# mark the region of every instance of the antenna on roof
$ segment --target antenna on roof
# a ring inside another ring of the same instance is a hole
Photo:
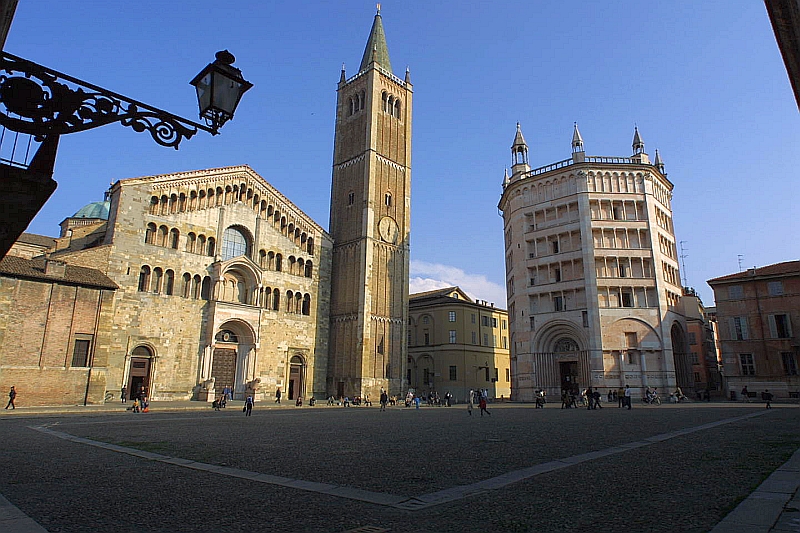
[[[738,254],[737,257],[738,258],[738,262],[739,272],[741,272],[743,271],[742,267],[743,261],[743,256],[742,254]]]
[[[680,257],[681,261],[681,265],[683,272],[683,278],[685,286],[689,286],[687,270],[685,264],[685,258],[688,257],[687,251],[684,244],[688,242],[683,240],[679,242],[681,251]]]

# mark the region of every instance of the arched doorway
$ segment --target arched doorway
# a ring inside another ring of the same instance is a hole
[[[579,348],[577,342],[570,338],[566,337],[561,337],[555,342],[554,347],[555,358],[559,363],[559,371],[560,375],[561,391],[567,391],[579,394],[581,386],[579,376],[578,356]]]
[[[147,346],[141,345],[134,348],[131,354],[128,380],[127,383],[127,399],[132,400],[138,397],[143,392],[145,396],[149,396],[150,391],[151,365],[153,358],[153,351]]]
[[[250,365],[251,353],[255,345],[254,336],[250,325],[240,320],[230,320],[221,325],[214,336],[213,353],[211,364],[210,377],[214,378],[214,387],[217,394],[221,394],[227,386],[230,390],[234,399],[242,399],[245,392],[245,384],[248,378],[247,371]]]
[[[236,375],[237,350],[239,341],[238,336],[234,331],[227,329],[221,329],[215,337],[215,344],[211,375],[215,381],[215,389],[218,393],[224,391],[227,387],[230,391],[234,390]]]
[[[299,355],[295,355],[291,358],[289,368],[288,393],[288,400],[295,400],[299,397],[304,397],[304,367],[305,367],[303,359]]]

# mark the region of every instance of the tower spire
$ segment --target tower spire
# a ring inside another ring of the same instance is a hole
[[[584,152],[583,141],[582,137],[578,129],[577,122],[574,122],[574,130],[572,140],[572,149],[573,153],[580,152]]]
[[[638,126],[635,126],[635,131],[632,146],[634,155],[644,153],[645,147],[644,143],[640,135],[638,130]]]
[[[377,10],[359,69],[360,72],[368,68],[371,63],[375,62],[387,71],[392,72],[392,70],[380,12],[380,4],[377,4]]]
[[[519,172],[530,170],[528,158],[528,146],[521,131],[521,127],[519,122],[517,122],[515,138],[511,148],[512,154],[512,172],[514,176]]]

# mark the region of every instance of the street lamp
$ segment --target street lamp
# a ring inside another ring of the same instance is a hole
[[[182,139],[191,139],[200,129],[216,136],[224,123],[231,119],[242,95],[253,86],[243,78],[239,69],[232,66],[235,58],[229,51],[216,53],[216,60],[207,66],[190,82],[196,89],[203,124],[189,120],[5,52],[0,53],[0,177],[4,179],[4,193],[0,199],[0,260],[4,256],[58,186],[52,176],[60,135],[91,129],[115,122],[139,132],[148,131],[157,144],[177,149]],[[29,159],[32,140],[40,144],[35,154]],[[6,138],[10,149],[1,145]],[[27,134],[27,143],[20,137]]]
[[[251,83],[243,79],[240,70],[232,65],[236,58],[229,52],[225,50],[216,53],[215,61],[207,66],[189,83],[196,88],[201,117],[212,130],[212,134],[216,134],[221,126],[233,117],[234,112],[243,94],[252,87]]]

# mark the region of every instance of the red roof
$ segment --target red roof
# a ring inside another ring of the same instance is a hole
[[[779,276],[789,274],[800,274],[800,261],[788,261],[753,269],[749,269],[745,271],[708,280],[709,284],[720,282],[724,282],[748,279],[754,277],[760,277]]]

